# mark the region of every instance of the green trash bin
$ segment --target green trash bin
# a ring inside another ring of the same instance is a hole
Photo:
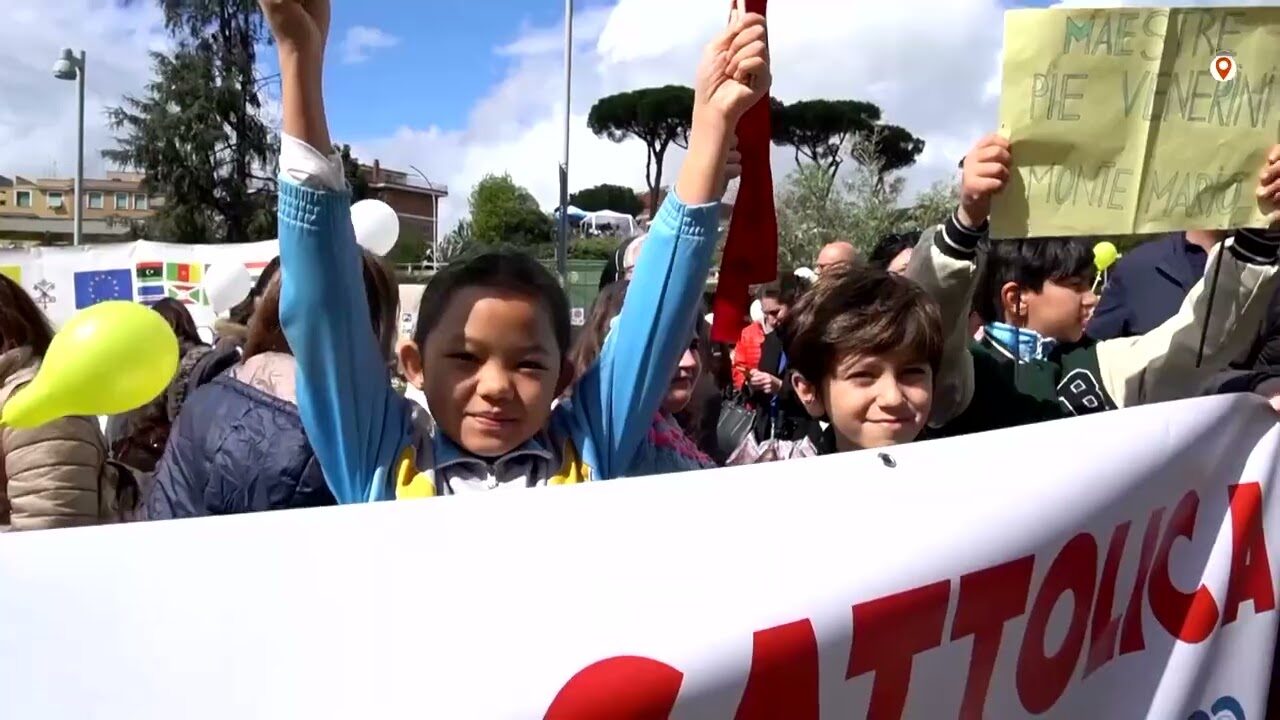
[[[601,260],[568,259],[567,263],[568,281],[566,289],[570,306],[571,327],[574,339],[585,323],[586,317],[597,295],[600,277],[607,263]],[[543,262],[553,274],[557,273],[555,260]]]

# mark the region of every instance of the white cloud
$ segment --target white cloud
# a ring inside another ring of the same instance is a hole
[[[911,189],[918,189],[955,172],[955,164],[973,141],[995,126],[998,98],[984,91],[997,68],[1002,10],[997,0],[908,0],[879,4],[833,0],[792,0],[771,5],[770,30],[776,77],[773,93],[785,101],[822,97],[870,99],[883,107],[885,120],[904,126],[927,140],[926,150],[908,176]],[[387,166],[418,165],[436,182],[448,182],[452,196],[442,207],[444,230],[466,213],[468,191],[484,174],[508,172],[550,209],[558,200],[558,167],[563,139],[562,41],[550,29],[534,29],[500,50],[516,59],[508,76],[477,103],[464,130],[404,127],[390,136],[353,142],[360,158],[378,157]],[[582,22],[575,35],[585,41],[597,26],[598,37],[575,54],[571,136],[570,185],[575,190],[605,181],[641,188],[644,184],[645,150],[639,142],[612,143],[594,136],[586,127],[586,116],[595,100],[610,93],[669,83],[691,84],[702,46],[722,27],[728,12],[721,3],[680,0],[619,0],[601,24]],[[778,181],[795,167],[790,150],[779,149],[774,152],[774,175]],[[663,182],[673,182],[682,156],[677,149],[668,154]]]
[[[357,64],[367,61],[374,50],[393,47],[399,44],[400,39],[378,28],[358,25],[348,29],[344,37],[341,48],[343,62],[347,64]]]
[[[524,56],[563,52],[564,42],[564,28],[562,23],[546,27],[525,27],[516,40],[498,48],[495,53],[502,56]],[[608,7],[592,7],[574,14],[574,47],[593,44],[612,14],[612,9]]]
[[[770,25],[776,77],[773,93],[785,101],[819,97],[867,99],[882,106],[887,121],[904,126],[927,140],[926,151],[907,175],[913,190],[954,173],[956,162],[974,140],[992,128],[997,120],[1002,6],[998,0],[900,0],[888,4],[845,0],[791,0],[773,4]],[[75,85],[53,79],[50,69],[64,43],[87,51],[86,171],[101,175],[100,149],[114,145],[102,111],[126,94],[140,94],[151,76],[147,51],[167,47],[159,12],[151,2],[138,2],[126,9],[102,0],[61,0],[55,3],[23,4],[7,9],[0,35],[0,174],[69,175],[75,164]],[[362,160],[376,157],[390,167],[419,166],[435,182],[448,182],[453,196],[443,206],[445,230],[466,212],[468,190],[488,172],[509,172],[549,209],[558,199],[557,171],[563,138],[562,27],[529,27],[494,53],[511,59],[510,72],[475,104],[464,128],[447,130],[431,126],[405,126],[385,137],[349,138]],[[643,187],[645,150],[637,141],[615,144],[593,136],[585,125],[592,102],[606,94],[667,83],[691,84],[701,47],[724,24],[726,3],[680,0],[620,0],[614,5],[580,11],[576,18],[571,140],[571,186],[574,190],[605,181]],[[376,28],[350,27],[339,49],[344,59],[353,46],[356,58],[397,41]],[[789,149],[774,152],[774,176],[780,181],[794,166]],[[663,180],[673,181],[682,155],[675,149],[668,156]],[[1252,0],[1225,0],[1206,4],[1263,4]],[[1100,0],[1071,0],[1071,4],[1096,5]]]
[[[77,106],[75,83],[56,80],[50,71],[63,46],[86,51],[85,169],[88,176],[101,176],[105,168],[99,151],[114,146],[113,134],[106,124],[105,109],[120,104],[123,95],[142,93],[150,77],[149,51],[167,48],[160,12],[151,2],[137,2],[126,8],[96,0],[62,0],[50,3],[21,3],[4,9],[5,21],[0,23],[0,127],[0,175],[71,176],[75,169]]]

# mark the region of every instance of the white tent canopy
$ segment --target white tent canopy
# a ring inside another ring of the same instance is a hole
[[[623,231],[625,236],[632,237],[638,233],[635,218],[627,214],[609,210],[600,211],[587,213],[583,223],[598,233],[604,228],[615,228]]]

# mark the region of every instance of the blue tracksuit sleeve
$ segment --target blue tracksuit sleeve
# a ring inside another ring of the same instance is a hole
[[[356,243],[350,217],[349,194],[308,189],[280,177],[278,206],[282,284],[280,311],[282,325],[296,360],[298,406],[307,436],[320,462],[328,485],[340,504],[390,499],[390,474],[392,465],[410,441],[410,416],[404,400],[391,388],[388,368],[373,332],[362,273],[362,252]]]
[[[670,192],[653,223],[643,245],[620,315],[605,341],[596,364],[585,373],[574,390],[572,406],[578,423],[585,428],[597,453],[597,471],[601,479],[625,476],[661,405],[681,355],[688,348],[718,235],[719,203],[687,207]]]

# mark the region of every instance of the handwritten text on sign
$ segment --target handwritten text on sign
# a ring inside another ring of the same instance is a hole
[[[1007,13],[1001,124],[1013,143],[1014,178],[995,205],[992,233],[998,237],[1125,234],[1204,228],[1261,227],[1270,208],[1259,205],[1253,190],[1280,121],[1278,74],[1280,70],[1280,9],[1155,9],[1067,11],[1018,10]]]

